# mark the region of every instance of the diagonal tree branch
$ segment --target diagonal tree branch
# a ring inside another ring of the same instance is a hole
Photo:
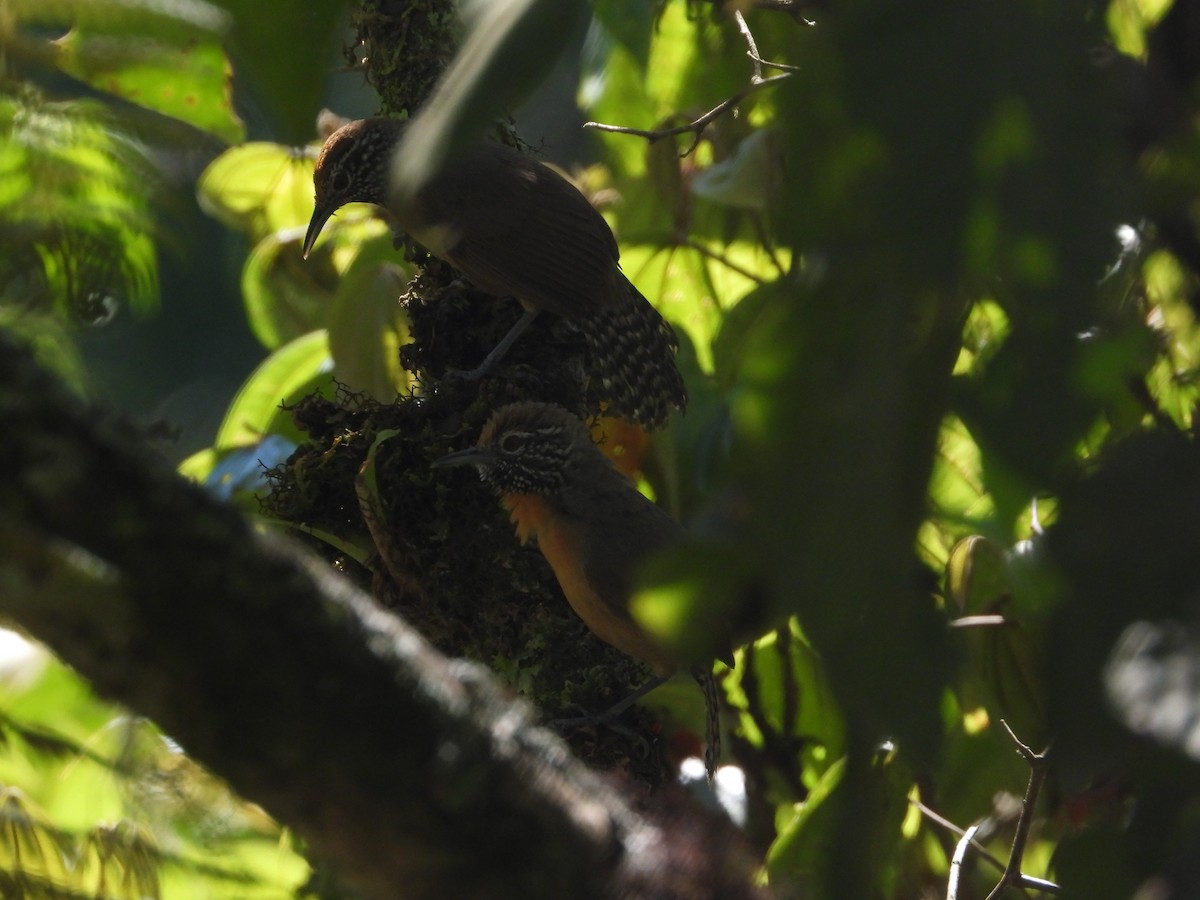
[[[295,545],[256,528],[237,512],[180,478],[132,430],[79,400],[34,364],[30,353],[0,334],[0,574],[0,609],[46,642],[105,694],[156,720],[196,758],[294,828],[365,897],[457,897],[752,896],[736,842],[702,835],[689,806],[687,829],[671,828],[632,807],[604,781],[575,760],[555,735],[531,726],[526,707],[504,698],[484,668],[438,655],[415,631]],[[700,838],[729,852],[686,852]]]

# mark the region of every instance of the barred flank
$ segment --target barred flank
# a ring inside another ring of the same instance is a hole
[[[620,302],[606,308],[596,315],[574,320],[585,336],[591,352],[593,376],[601,381],[600,395],[608,402],[611,412],[629,419],[650,430],[663,426],[672,409],[685,410],[687,402],[687,393],[675,359],[678,341],[673,329],[631,283],[621,277],[628,290]]]

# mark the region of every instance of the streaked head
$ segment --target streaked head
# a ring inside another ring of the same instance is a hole
[[[476,446],[444,456],[432,464],[438,468],[465,465],[476,465],[484,481],[502,493],[557,494],[567,487],[571,459],[587,459],[594,455],[608,465],[593,443],[586,427],[579,418],[557,405],[535,402],[521,402],[507,405],[496,410],[483,429]]]
[[[343,205],[353,202],[366,202],[382,206],[386,204],[392,156],[407,123],[398,120],[377,117],[353,121],[336,130],[327,140],[318,157],[314,171],[315,205],[303,245],[303,255],[307,257],[326,222]]]

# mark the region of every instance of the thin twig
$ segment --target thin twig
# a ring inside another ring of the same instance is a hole
[[[934,822],[961,837],[968,831],[958,826],[918,800],[909,801],[925,816]],[[1002,873],[1006,866],[1004,862],[989,852],[983,844],[977,840],[972,839],[972,843],[977,853],[998,871]],[[976,830],[980,826],[975,826]]]
[[[742,13],[739,9],[734,9],[734,16],[736,23],[748,46],[747,56],[754,62],[754,70],[751,83],[756,83],[762,80],[762,63],[756,43]]]
[[[757,83],[763,79],[762,67],[766,66],[787,72],[799,72],[799,67],[769,61],[761,58],[756,43],[741,11],[735,9],[734,16],[740,31],[747,43],[748,47],[747,55],[754,64],[754,72],[751,83]]]
[[[967,851],[973,842],[974,836],[979,828],[979,824],[968,827],[957,844],[950,864],[946,900],[957,900],[962,867]]]
[[[988,895],[987,900],[997,900],[1008,886],[1022,886],[1027,884],[1027,878],[1020,871],[1037,800],[1047,771],[1046,752],[1036,753],[1019,739],[1004,719],[1000,719],[1001,724],[1030,768],[1030,775],[1015,832],[1008,864],[999,882]]]
[[[779,259],[761,214],[754,214],[750,219],[760,244],[766,252],[778,275],[782,277],[786,275],[787,271]]]
[[[949,625],[953,628],[986,627],[1004,626],[1010,623],[1003,615],[993,614],[981,614],[983,615],[964,616],[950,621]]]
[[[790,77],[790,73],[781,73],[752,83],[745,88],[691,122],[670,128],[646,130],[631,127],[594,122],[586,122],[583,127],[613,133],[627,134],[645,138],[649,143],[654,143],[664,138],[692,132],[696,136],[691,146],[681,156],[688,156],[699,143],[700,134],[709,123],[738,104],[748,96],[760,89],[777,83]]]
[[[679,155],[686,158],[695,150],[699,143],[704,128],[713,120],[738,104],[753,92],[787,78],[796,71],[796,67],[770,62],[762,59],[751,31],[741,11],[735,8],[734,17],[738,28],[748,46],[747,56],[753,61],[753,72],[748,86],[719,104],[700,117],[684,125],[661,129],[647,130],[624,126],[606,124],[592,121],[585,123],[583,127],[613,133],[627,134],[642,137],[652,144],[664,138],[689,133],[694,135],[691,145]],[[781,70],[780,75],[762,76],[763,65]]]
[[[776,69],[786,73],[793,73],[801,71],[800,67],[763,59],[748,52],[747,56],[760,66],[764,66]]]
[[[706,257],[722,264],[742,276],[760,285],[766,283],[764,278],[733,262],[721,254],[708,248],[693,239],[689,238],[682,242],[684,246],[694,250]]]

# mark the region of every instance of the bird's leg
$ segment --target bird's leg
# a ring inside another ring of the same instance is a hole
[[[720,721],[720,711],[718,693],[715,679],[709,666],[708,668],[694,667],[691,673],[699,685],[705,698],[706,718],[705,766],[708,782],[712,782],[721,748]]]
[[[554,727],[573,727],[583,725],[593,725],[602,724],[615,718],[636,702],[668,680],[666,677],[660,676],[652,679],[632,693],[605,711],[591,715],[571,718],[563,718],[551,720],[548,724]]]
[[[539,313],[537,309],[530,309],[525,311],[521,318],[514,324],[493,350],[489,352],[481,364],[472,370],[454,370],[447,372],[445,377],[452,380],[465,381],[476,381],[485,375],[508,351],[515,342],[527,329]]]

